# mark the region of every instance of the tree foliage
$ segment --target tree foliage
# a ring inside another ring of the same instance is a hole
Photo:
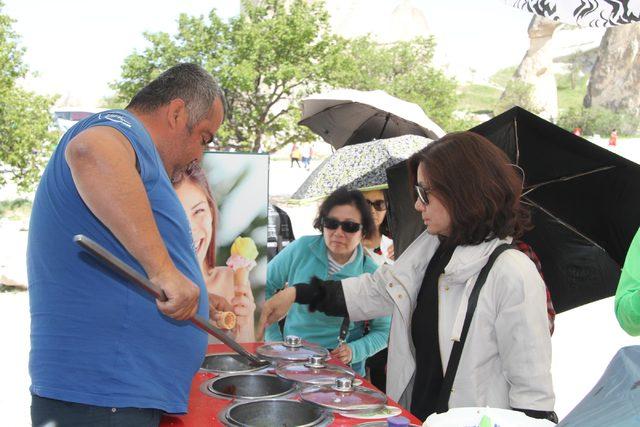
[[[508,82],[503,93],[496,106],[494,112],[497,115],[515,106],[519,106],[535,114],[539,114],[541,112],[541,108],[535,103],[533,96],[534,88],[532,84],[514,78]]]
[[[126,58],[123,66],[121,79],[112,85],[121,100],[128,100],[147,82],[169,67],[179,62],[192,62],[200,64],[217,77],[224,89],[228,104],[227,120],[218,133],[218,147],[255,151],[272,151],[292,141],[310,140],[311,136],[307,129],[296,125],[299,115],[299,99],[307,94],[316,92],[329,83],[329,79],[344,42],[329,33],[328,16],[321,3],[296,0],[286,7],[282,0],[267,0],[256,5],[245,0],[240,15],[225,22],[213,10],[207,18],[181,15],[178,20],[178,32],[173,36],[166,33],[144,34],[151,46]]]
[[[292,0],[286,7],[284,0],[268,0],[257,3],[243,0],[240,15],[225,22],[213,10],[207,18],[181,15],[178,20],[178,31],[174,36],[164,32],[144,34],[151,45],[142,52],[135,52],[125,59],[120,79],[112,84],[118,102],[126,102],[146,83],[177,62],[193,62],[201,64],[220,80],[228,102],[227,120],[218,133],[218,148],[272,152],[290,142],[301,142],[314,138],[307,129],[297,124],[300,116],[299,102],[304,96],[331,88],[344,87],[367,90],[382,89],[405,100],[418,103],[435,121],[445,128],[456,121],[452,114],[456,104],[456,83],[431,65],[434,48],[433,39],[422,39],[383,46],[365,38],[348,41],[331,34],[327,13],[321,1]]]
[[[342,87],[363,90],[381,89],[396,97],[415,103],[422,107],[429,117],[445,129],[453,130],[458,126],[453,113],[457,104],[456,81],[446,76],[443,72],[432,65],[435,48],[434,38],[420,38],[383,45],[376,43],[369,37],[360,37],[350,41],[341,59],[340,66],[335,72],[333,84]]]
[[[616,112],[600,107],[595,107],[589,108],[582,107],[578,108],[570,108],[560,114],[557,124],[567,130],[571,131],[577,127],[581,128],[583,135],[593,135],[608,136],[613,129],[617,129],[619,135],[635,135],[639,128],[638,123],[633,114],[628,112]]]
[[[5,185],[7,177],[17,183],[20,189],[29,191],[38,180],[42,169],[59,135],[58,132],[52,130],[52,119],[49,110],[53,104],[53,98],[36,95],[17,86],[16,81],[26,75],[28,70],[22,60],[24,50],[18,45],[18,37],[12,28],[13,19],[1,13],[3,5],[0,1],[0,185]]]

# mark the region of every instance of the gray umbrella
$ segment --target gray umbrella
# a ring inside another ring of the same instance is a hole
[[[368,190],[386,188],[387,181],[385,169],[400,162],[426,146],[432,140],[411,134],[394,138],[383,139],[355,145],[350,145],[339,149],[316,168],[294,194],[291,198],[301,200],[318,199],[326,196],[339,187],[344,186],[354,189]]]
[[[417,105],[392,96],[381,90],[369,91],[363,91],[347,89],[340,89],[310,96],[302,100],[302,117],[299,124],[306,126],[337,149],[346,146],[381,139],[396,137],[403,135],[417,135],[432,139],[438,139],[444,135],[444,131],[426,115],[423,109]]]

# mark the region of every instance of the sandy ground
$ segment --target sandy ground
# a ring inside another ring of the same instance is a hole
[[[629,337],[618,327],[613,311],[613,300],[609,298],[558,315],[556,322],[556,331],[553,338],[553,361],[552,370],[556,395],[556,411],[561,418],[567,414],[595,384],[616,352],[623,346],[638,344],[637,338]],[[29,426],[29,385],[28,366],[29,344],[29,313],[27,292],[11,293],[0,293],[0,323],[2,327],[2,350],[0,354],[0,413],[2,417],[1,425],[15,426]],[[0,274],[20,283],[26,283],[26,270],[25,261],[27,229],[26,221],[0,220]],[[310,172],[295,167],[290,168],[287,161],[273,161],[271,165],[270,178],[271,197],[275,200],[283,200],[294,192]],[[317,205],[295,205],[285,204],[285,208],[291,218],[296,236],[314,233],[312,222]],[[613,151],[640,163],[640,140],[623,140]],[[0,194],[0,200],[15,197],[14,189],[5,187]],[[597,140],[598,145],[605,145],[605,141]],[[315,161],[312,168],[320,163]]]

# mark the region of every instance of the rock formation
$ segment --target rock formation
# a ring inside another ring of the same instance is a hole
[[[532,19],[528,29],[530,41],[530,46],[515,73],[512,79],[531,85],[533,89],[531,102],[536,106],[540,116],[553,121],[558,118],[557,86],[553,70],[553,63],[552,38],[555,30],[562,24],[536,15]],[[506,98],[509,94],[505,91],[501,97]]]
[[[631,24],[608,28],[603,36],[600,46],[597,60],[592,70],[584,103],[585,107],[603,107],[617,111],[629,111],[640,118],[640,24]]]

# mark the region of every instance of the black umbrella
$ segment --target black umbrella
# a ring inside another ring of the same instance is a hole
[[[525,172],[524,202],[530,206],[534,228],[523,236],[522,240],[531,245],[541,260],[544,275],[557,311],[561,312],[614,294],[627,250],[640,224],[640,166],[542,119],[518,106],[470,130],[484,136],[507,153],[513,163],[519,165]],[[396,256],[404,250],[423,228],[419,215],[412,210],[413,202],[409,188],[406,161],[387,170],[391,213],[390,227],[394,237]]]

